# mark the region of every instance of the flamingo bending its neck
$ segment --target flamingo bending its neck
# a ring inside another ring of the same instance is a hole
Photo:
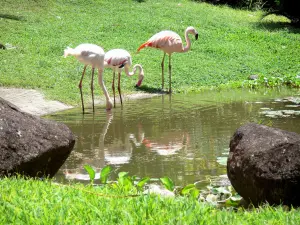
[[[191,42],[187,34],[191,34],[195,35],[196,41],[198,38],[198,33],[195,29],[195,28],[190,26],[186,28],[185,32],[186,46],[183,46],[182,40],[180,36],[176,33],[172,31],[166,30],[167,31],[162,31],[152,36],[148,41],[144,43],[138,48],[138,52],[142,49],[146,47],[149,47],[161,49],[164,53],[163,58],[161,63],[162,71],[162,89],[164,89],[164,60],[167,53],[169,56],[169,93],[171,93],[171,54],[175,52],[179,52],[180,53],[189,51],[191,46]]]
[[[101,47],[94,44],[81,44],[74,48],[75,49],[67,47],[64,51],[64,57],[67,57],[69,55],[75,56],[79,61],[85,65],[82,74],[80,81],[78,86],[79,86],[81,96],[82,108],[84,114],[84,106],[82,90],[82,82],[85,72],[87,65],[91,65],[92,69],[92,73],[91,88],[92,96],[93,112],[94,110],[94,87],[93,83],[94,77],[94,69],[97,68],[98,70],[98,82],[102,89],[106,99],[106,109],[109,110],[112,108],[112,102],[109,96],[103,80],[104,60],[104,55],[105,55],[104,51]]]
[[[112,88],[114,96],[114,108],[115,106],[115,83],[114,85],[115,77],[115,73],[117,70],[118,74],[118,90],[120,98],[121,106],[122,104],[122,100],[120,84],[120,80],[121,72],[124,68],[127,76],[132,76],[136,73],[137,67],[139,70],[139,77],[136,86],[140,86],[144,78],[144,72],[142,66],[139,64],[134,65],[132,72],[129,71],[130,68],[132,64],[132,60],[131,56],[128,51],[127,51],[123,49],[112,49],[105,54],[104,63],[104,67],[108,67],[113,69],[113,77]]]

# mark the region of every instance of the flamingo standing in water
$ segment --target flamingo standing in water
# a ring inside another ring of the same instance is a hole
[[[185,32],[186,46],[183,46],[182,40],[180,36],[176,33],[172,31],[166,30],[167,31],[162,31],[152,36],[148,41],[144,43],[138,48],[138,52],[142,49],[146,47],[149,47],[161,49],[164,53],[164,54],[161,65],[162,69],[162,89],[164,89],[164,60],[167,53],[169,56],[169,93],[171,93],[171,54],[175,52],[185,52],[189,51],[191,46],[191,42],[187,34],[191,34],[195,35],[196,41],[198,38],[198,33],[195,29],[195,28],[190,26],[186,28]]]
[[[94,87],[93,83],[94,77],[94,71],[96,67],[98,70],[98,82],[102,89],[106,99],[106,109],[109,110],[112,108],[112,102],[109,96],[103,80],[104,61],[104,57],[105,53],[103,49],[101,47],[94,44],[81,44],[74,48],[75,49],[67,47],[64,51],[64,57],[67,57],[69,55],[75,56],[77,59],[85,65],[82,74],[79,84],[80,94],[81,94],[82,108],[84,114],[84,106],[82,90],[82,82],[87,66],[90,65],[92,66],[92,73],[91,88],[92,96],[93,112],[94,110]]]
[[[104,67],[108,67],[113,69],[113,77],[112,88],[114,96],[114,108],[115,106],[115,73],[117,70],[118,74],[118,90],[120,98],[121,105],[122,105],[122,101],[120,83],[120,78],[123,67],[125,68],[125,72],[127,76],[131,76],[135,74],[136,73],[136,69],[139,68],[139,77],[136,86],[140,86],[144,78],[144,72],[142,66],[139,64],[134,65],[133,70],[132,72],[128,72],[132,64],[132,59],[130,53],[123,49],[112,49],[105,54],[104,63]]]

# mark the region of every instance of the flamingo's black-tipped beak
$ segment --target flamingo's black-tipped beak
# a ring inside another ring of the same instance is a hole
[[[196,33],[195,38],[197,41],[198,39],[198,33]]]

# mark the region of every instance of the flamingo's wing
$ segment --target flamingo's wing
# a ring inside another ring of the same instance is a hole
[[[179,35],[176,33],[172,31],[162,31],[154,35],[146,42],[139,47],[138,51],[145,47],[150,47],[163,49],[163,50],[171,47],[175,45],[181,44],[182,46],[182,41]]]
[[[105,54],[105,58],[104,61],[110,66],[117,67],[121,68],[125,66],[124,65],[130,61],[130,56],[128,52],[120,49],[115,49],[110,51]]]

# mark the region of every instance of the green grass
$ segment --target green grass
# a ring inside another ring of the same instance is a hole
[[[265,206],[247,211],[240,209],[236,211],[226,209],[220,210],[206,204],[201,203],[185,197],[165,198],[153,195],[146,195],[138,197],[127,197],[123,198],[117,196],[124,196],[124,193],[111,189],[76,184],[65,186],[55,184],[49,181],[27,180],[20,178],[5,178],[0,181],[0,207],[1,213],[0,220],[0,224],[206,224],[290,224],[298,224],[300,218],[300,214],[298,209],[285,210],[284,207],[275,207]]]
[[[92,43],[100,45],[107,51],[113,48],[124,48],[132,54],[134,64],[139,63],[143,65],[145,72],[145,78],[141,90],[154,90],[161,87],[161,70],[160,65],[163,53],[155,49],[143,49],[140,53],[136,54],[137,47],[147,40],[154,34],[162,30],[169,29],[175,31],[183,38],[183,34],[186,27],[192,25],[198,30],[199,34],[198,42],[191,36],[192,42],[191,52],[180,54],[174,54],[172,58],[173,68],[172,87],[175,92],[197,92],[208,87],[240,87],[245,79],[252,74],[258,74],[267,77],[290,77],[293,82],[300,83],[295,77],[299,72],[300,40],[299,29],[290,27],[284,17],[269,16],[260,22],[261,11],[252,12],[190,1],[156,0],[149,0],[144,2],[124,0],[117,1],[99,0],[92,1],[30,0],[6,0],[1,2],[0,15],[0,27],[1,33],[0,40],[1,44],[10,44],[16,48],[0,50],[0,85],[38,89],[44,92],[48,98],[59,100],[74,105],[80,105],[80,97],[78,85],[83,67],[74,57],[62,58],[63,51],[67,46],[74,47],[81,43]],[[123,73],[122,84],[123,93],[132,93],[137,91],[134,87],[138,77],[126,77]],[[89,101],[90,92],[89,87],[91,70],[89,69],[84,81],[84,88],[85,100]],[[108,68],[105,72],[106,85],[112,96],[111,86],[112,72]],[[96,89],[98,96],[102,96],[102,92],[97,84]],[[168,87],[167,70],[166,72],[166,87]]]

